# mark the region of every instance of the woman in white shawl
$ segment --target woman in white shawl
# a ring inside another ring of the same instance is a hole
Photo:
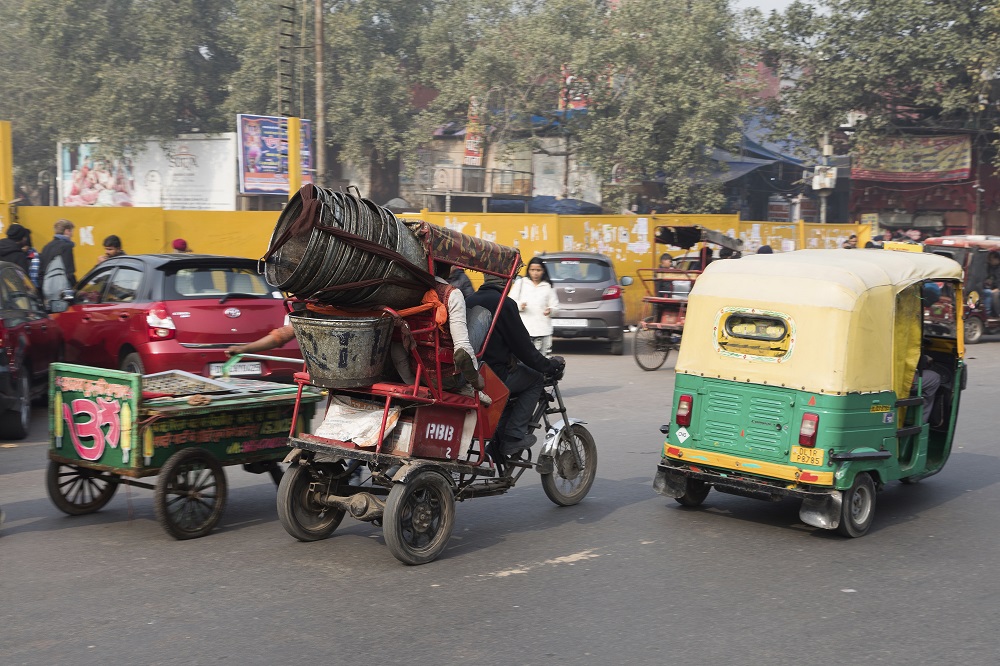
[[[520,279],[512,287],[509,296],[518,304],[521,318],[537,350],[547,357],[551,355],[551,349],[553,326],[550,318],[558,304],[558,300],[543,263],[540,258],[536,257],[529,261],[527,269],[527,278]]]

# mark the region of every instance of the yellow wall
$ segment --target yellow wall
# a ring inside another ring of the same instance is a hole
[[[655,226],[696,224],[742,238],[751,252],[764,243],[776,250],[807,248],[835,248],[852,233],[858,234],[860,247],[871,237],[869,225],[798,224],[739,221],[737,215],[668,215],[646,216],[624,215],[565,216],[545,214],[453,213],[425,211],[420,214],[406,215],[519,249],[525,261],[538,253],[571,250],[602,252],[613,259],[618,275],[636,277],[636,268],[654,267],[658,254],[667,251],[677,255],[678,248],[653,247],[652,236]],[[118,235],[129,254],[170,252],[172,239],[184,238],[195,252],[259,258],[265,254],[280,213],[274,212],[247,212],[183,211],[140,208],[24,207],[18,210],[18,222],[32,230],[33,243],[39,250],[51,239],[53,223],[62,217],[73,221],[77,278],[91,268],[103,251],[102,240],[110,234]],[[643,287],[639,280],[625,290],[626,317],[632,323],[642,316]]]

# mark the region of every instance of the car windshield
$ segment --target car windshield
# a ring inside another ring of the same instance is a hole
[[[272,297],[272,290],[261,275],[249,268],[231,267],[198,267],[185,267],[166,274],[165,287],[165,296],[168,300],[179,299],[218,297],[228,294],[246,294],[255,296]]]
[[[566,282],[581,283],[594,282],[606,282],[612,280],[611,267],[603,261],[597,259],[583,258],[566,258],[562,259],[549,259],[544,261],[550,279],[553,283]]]

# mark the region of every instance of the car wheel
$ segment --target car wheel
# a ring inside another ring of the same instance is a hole
[[[31,415],[31,401],[30,370],[27,366],[23,366],[14,387],[16,402],[14,407],[0,414],[0,439],[17,440],[23,439],[28,435]]]
[[[125,356],[121,363],[120,369],[125,372],[137,374],[145,374],[144,366],[140,356],[138,353],[133,352]]]
[[[624,339],[611,340],[611,355],[623,355],[624,349]]]

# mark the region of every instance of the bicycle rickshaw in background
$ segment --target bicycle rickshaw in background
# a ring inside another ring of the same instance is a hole
[[[643,297],[643,314],[634,336],[633,353],[637,364],[646,371],[659,369],[668,358],[670,351],[676,349],[680,343],[685,321],[689,294],[694,283],[713,258],[713,247],[720,247],[720,256],[724,250],[737,258],[743,247],[743,241],[715,231],[694,225],[677,227],[663,226],[657,227],[654,234],[655,244],[688,250],[700,244],[697,253],[674,258],[674,267],[669,269],[657,268],[638,269],[637,273],[647,294]],[[654,260],[658,262],[661,252],[654,250]]]
[[[876,506],[876,490],[893,481],[912,482],[939,472],[949,459],[962,390],[966,387],[961,308],[954,309],[952,318],[925,319],[925,312],[943,299],[962,303],[962,269],[955,261],[934,254],[886,251],[803,250],[792,253],[713,263],[698,280],[690,296],[686,329],[677,360],[672,422],[663,427],[666,438],[654,482],[655,491],[689,507],[702,504],[713,487],[721,492],[774,501],[789,497],[801,499],[800,520],[809,525],[859,538],[871,528]]]
[[[490,404],[486,405],[471,391],[466,395],[443,390],[441,378],[449,374],[454,351],[442,342],[442,331],[433,302],[405,309],[371,308],[366,312],[311,304],[308,316],[290,316],[309,371],[297,374],[298,385],[330,388],[325,423],[313,434],[304,433],[291,437],[292,454],[278,490],[278,515],[287,533],[303,542],[329,538],[346,515],[382,526],[386,544],[397,559],[411,565],[431,562],[443,552],[455,525],[455,501],[506,493],[529,468],[539,472],[544,493],[556,504],[566,506],[580,502],[588,492],[596,475],[597,454],[595,441],[581,420],[569,418],[559,387],[559,376],[549,376],[532,418],[532,427],[543,427],[545,435],[535,461],[530,449],[493,461],[486,448],[500,430],[509,391],[485,363],[480,366]],[[432,274],[436,262],[506,278],[504,297],[522,262],[517,250],[422,222],[411,226],[427,255],[426,266],[417,266],[400,256],[393,260],[414,273]],[[411,384],[387,376],[382,370],[390,343],[407,346],[416,378]],[[336,334],[314,334],[310,328],[326,326]],[[350,376],[360,365],[369,369],[363,376]],[[351,327],[353,337],[335,333]],[[497,323],[494,317],[486,340]]]
[[[983,296],[985,283],[989,270],[989,255],[994,252],[1000,253],[1000,236],[974,235],[956,235],[927,238],[923,243],[923,251],[948,257],[959,263],[964,269],[964,292],[966,296],[963,315],[965,340],[967,344],[975,344],[981,341],[982,335],[1000,333],[1000,313],[989,314]],[[993,286],[1000,289],[1000,283]]]

